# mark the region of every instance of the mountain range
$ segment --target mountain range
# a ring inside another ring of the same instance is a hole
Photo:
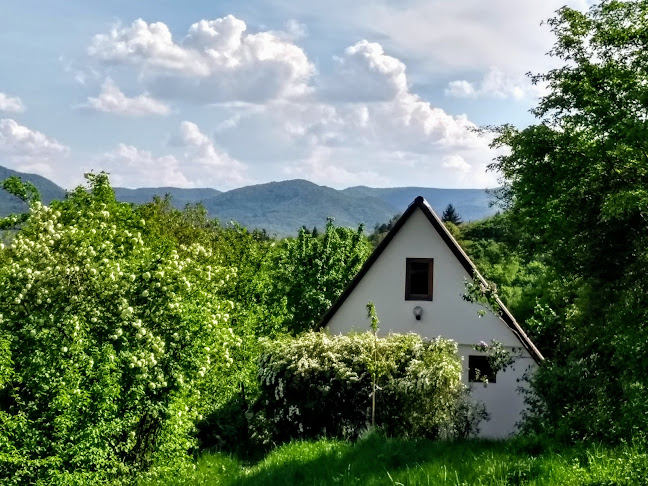
[[[421,187],[375,188],[359,186],[338,190],[300,179],[247,186],[224,192],[208,188],[185,189],[169,187],[131,189],[114,187],[117,200],[139,204],[150,202],[156,196],[170,195],[175,206],[181,209],[188,204],[201,203],[211,217],[217,218],[224,223],[235,221],[248,228],[263,228],[270,234],[282,236],[295,234],[300,226],[323,228],[328,217],[334,217],[336,225],[356,227],[363,222],[369,231],[377,224],[385,223],[396,214],[403,212],[417,196],[422,195],[439,215],[448,204],[452,204],[464,221],[477,220],[493,214],[497,210],[489,205],[490,197],[485,189],[445,189]],[[0,166],[0,181],[14,175],[31,182],[39,189],[43,202],[47,204],[52,200],[65,198],[66,191],[51,181],[41,176],[17,172]],[[27,210],[25,204],[4,191],[0,191],[0,216]]]

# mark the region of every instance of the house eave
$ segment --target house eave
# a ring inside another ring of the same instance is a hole
[[[471,260],[422,196],[418,196],[409,206],[368,259],[357,274],[334,303],[324,315],[316,328],[321,329],[327,326],[329,322],[397,234],[416,210],[420,209],[468,274],[479,280],[483,286],[490,286],[479,272]],[[503,303],[497,297],[497,303],[500,308],[500,318],[514,334],[518,340],[535,361],[539,363],[545,359]]]

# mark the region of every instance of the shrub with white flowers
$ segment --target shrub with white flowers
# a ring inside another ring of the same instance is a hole
[[[462,367],[455,342],[441,338],[426,341],[416,334],[392,335],[375,340],[372,333],[331,336],[320,332],[308,332],[299,337],[263,341],[259,369],[261,394],[254,419],[257,435],[265,442],[280,442],[291,439],[322,436],[355,438],[371,425],[372,372],[376,369],[377,381],[376,404],[376,425],[391,435],[408,437],[447,438],[464,436],[473,432],[484,415],[480,407],[469,402],[466,388],[461,381]]]
[[[62,202],[53,202],[49,208],[34,201],[24,225],[7,247],[0,250],[0,477],[3,484],[62,483],[125,481],[152,466],[180,463],[193,445],[192,435],[202,379],[215,367],[227,367],[231,361],[227,350],[240,344],[226,324],[233,304],[218,297],[219,290],[233,274],[233,269],[220,267],[211,251],[197,244],[189,246],[176,245],[148,228],[133,206],[116,202],[106,174],[88,175],[90,189],[78,188]]]

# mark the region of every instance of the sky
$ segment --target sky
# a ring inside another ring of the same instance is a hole
[[[114,185],[125,187],[210,187],[221,190],[285,179],[304,179],[334,188],[362,185],[375,187],[418,186],[453,188],[496,187],[499,174],[486,170],[495,155],[487,137],[476,134],[476,127],[509,123],[522,127],[534,122],[530,112],[545,88],[531,83],[525,74],[545,72],[557,62],[547,55],[554,41],[546,21],[564,4],[585,11],[589,0],[355,0],[265,0],[231,1],[113,0],[104,3],[75,0],[4,0],[0,17],[0,165],[24,172],[40,174],[69,189],[83,182],[83,173],[107,171]]]

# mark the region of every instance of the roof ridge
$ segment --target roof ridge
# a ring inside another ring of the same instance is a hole
[[[452,252],[459,262],[470,275],[478,279],[484,286],[491,287],[480,273],[474,264],[427,202],[424,197],[419,195],[414,200],[408,207],[367,260],[353,279],[324,315],[318,324],[318,328],[324,328],[333,316],[369,270],[415,210],[420,209]],[[501,313],[498,317],[503,321],[537,363],[545,359],[501,300],[497,296],[497,303],[500,307]]]

